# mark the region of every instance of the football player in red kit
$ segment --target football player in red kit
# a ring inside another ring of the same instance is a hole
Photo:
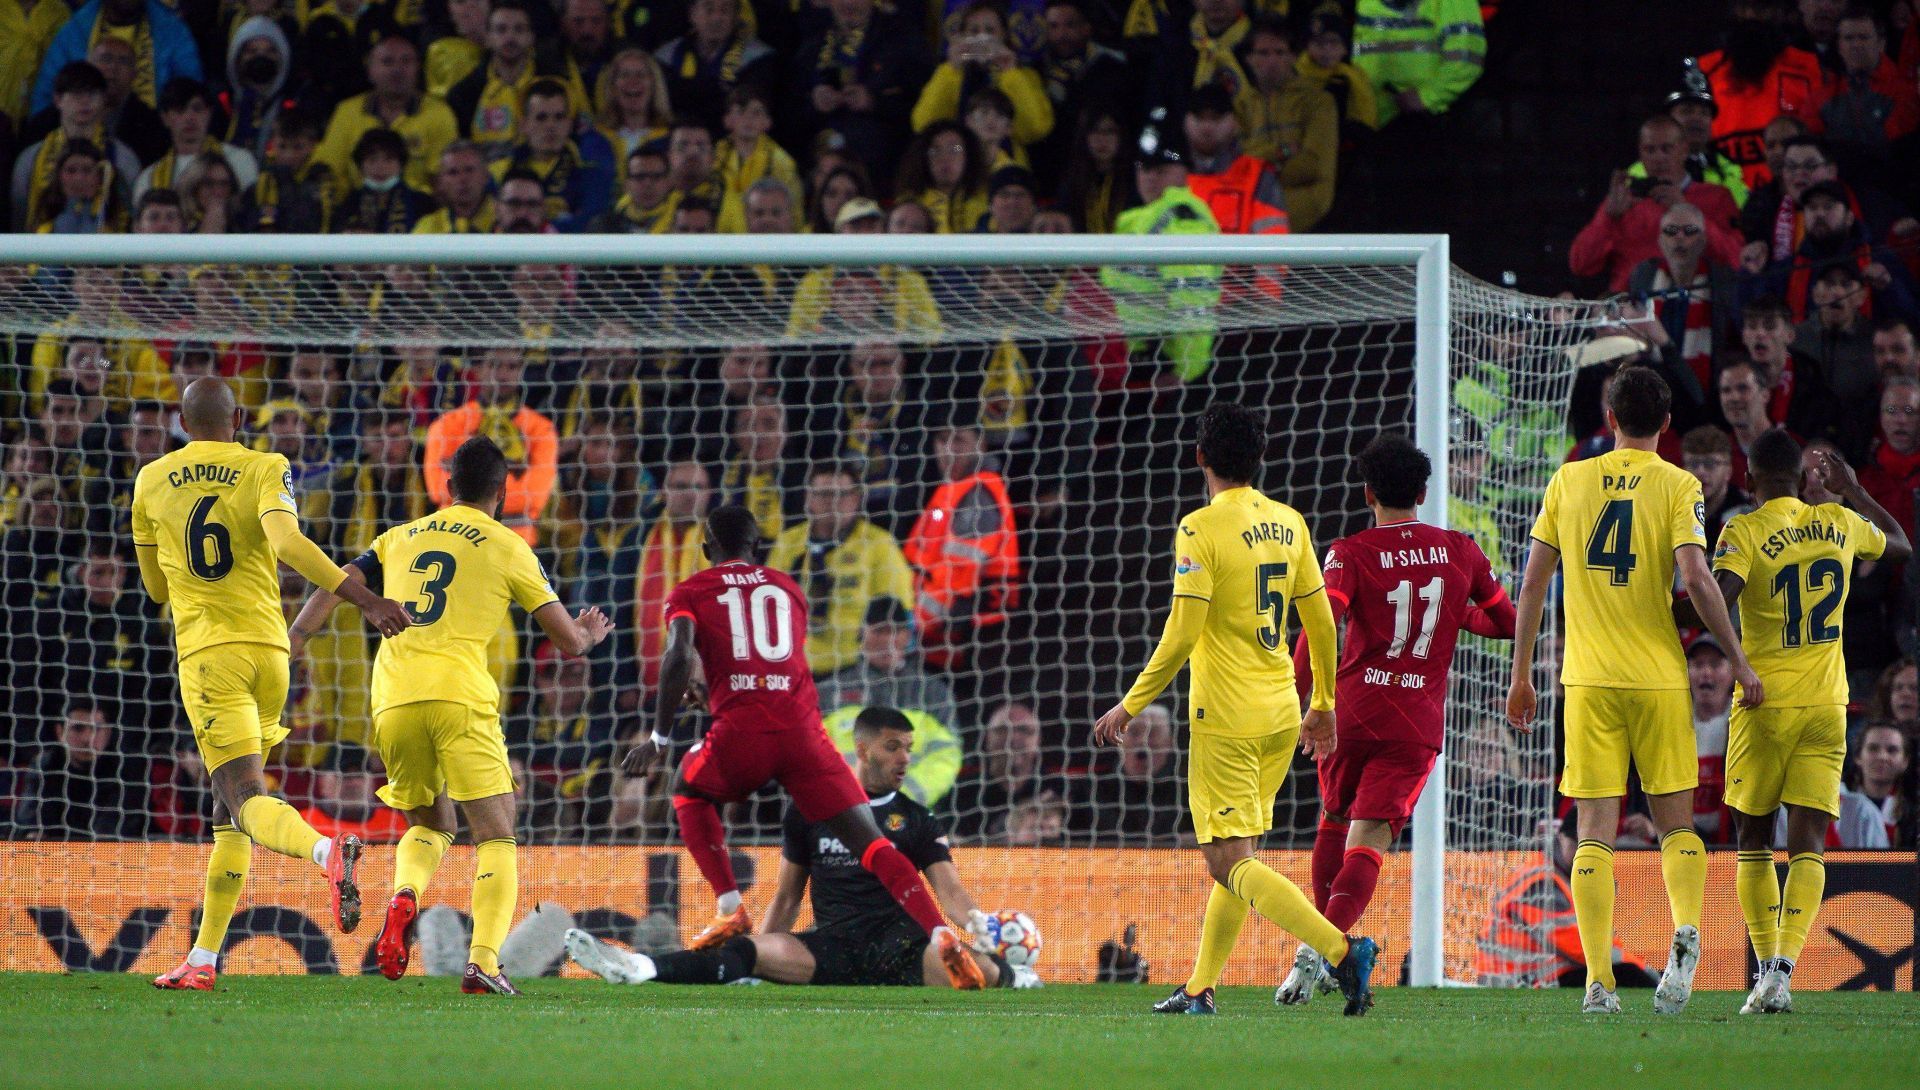
[[[1469,535],[1424,524],[1414,514],[1425,497],[1431,466],[1427,455],[1400,434],[1382,434],[1356,459],[1376,525],[1330,545],[1324,561],[1325,583],[1336,619],[1347,619],[1336,683],[1337,738],[1332,752],[1316,754],[1324,812],[1311,858],[1315,905],[1342,931],[1351,930],[1372,898],[1385,852],[1408,820],[1442,747],[1448,676],[1459,631],[1499,639],[1513,638],[1517,613],[1480,548]],[[1322,975],[1321,958],[1303,945],[1275,1000],[1284,1005],[1307,1003]],[[1295,650],[1296,678],[1304,697],[1312,677],[1304,639]]]
[[[683,841],[719,899],[717,918],[690,946],[694,949],[714,948],[745,937],[753,925],[738,892],[717,807],[749,796],[769,782],[779,782],[805,822],[824,823],[928,935],[956,988],[983,988],[985,977],[958,932],[950,927],[914,865],[878,830],[864,789],[824,731],[804,644],[810,612],[798,586],[786,573],[758,564],[761,540],[755,515],[742,505],[718,507],[707,516],[704,551],[713,566],[686,579],[669,593],[663,617],[668,629],[660,670],[653,732],[628,754],[623,765],[629,774],[644,773],[671,742],[671,731],[698,661],[706,679],[712,723],[705,736],[682,760],[673,799]]]

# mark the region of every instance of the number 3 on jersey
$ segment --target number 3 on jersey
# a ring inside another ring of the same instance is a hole
[[[785,661],[792,653],[791,602],[785,593],[775,586],[759,586],[748,596],[740,586],[732,588],[717,596],[727,609],[733,655],[736,660],[744,660],[755,654],[765,662]]]
[[[412,573],[430,574],[419,590],[425,601],[405,603],[405,607],[413,617],[414,624],[424,626],[433,624],[444,614],[448,601],[446,592],[456,573],[456,559],[444,551],[428,551],[417,555],[410,566]]]
[[[1617,499],[1606,502],[1588,540],[1586,560],[1589,569],[1609,572],[1611,586],[1627,586],[1630,576],[1637,566],[1637,557],[1632,550],[1634,504],[1632,499]]]

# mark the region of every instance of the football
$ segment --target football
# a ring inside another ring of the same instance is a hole
[[[1026,913],[1012,910],[1002,910],[989,916],[989,933],[997,953],[1013,966],[1032,966],[1037,962],[1042,946],[1042,939],[1036,924]]]

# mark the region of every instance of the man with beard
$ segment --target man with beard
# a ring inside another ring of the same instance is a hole
[[[1783,296],[1796,322],[1805,320],[1811,308],[1813,283],[1827,267],[1836,264],[1852,264],[1870,289],[1869,313],[1920,319],[1920,297],[1900,255],[1890,248],[1872,245],[1865,229],[1856,215],[1847,188],[1835,180],[1811,185],[1799,197],[1805,219],[1805,234],[1789,262],[1778,262],[1766,272],[1769,287]]]
[[[1762,0],[1739,0],[1733,5],[1724,47],[1699,57],[1699,67],[1706,75],[1719,111],[1712,125],[1717,149],[1742,166],[1750,188],[1766,179],[1762,131],[1776,116],[1795,115],[1817,129],[1820,111],[1831,91],[1817,55],[1791,46],[1776,17],[1775,5]]]

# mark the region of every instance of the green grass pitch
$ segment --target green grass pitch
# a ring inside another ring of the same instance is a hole
[[[1384,991],[1370,1017],[1346,1020],[1326,997],[1304,1010],[1277,1010],[1267,989],[1228,989],[1215,1019],[1149,1015],[1163,987],[1079,986],[970,995],[930,989],[616,987],[569,980],[533,980],[520,1000],[459,996],[453,980],[410,978],[397,985],[372,977],[229,977],[217,993],[160,994],[136,975],[0,975],[0,1087],[486,1087],[752,1088],[1087,1087],[1097,1090],[1286,1087],[1395,1088],[1670,1087],[1682,1090],[1920,1087],[1920,994],[1805,993],[1794,1015],[1742,1019],[1736,993],[1701,993],[1681,1018],[1655,1017],[1649,991],[1623,993],[1630,1012],[1614,1019],[1581,1018],[1576,992]]]

